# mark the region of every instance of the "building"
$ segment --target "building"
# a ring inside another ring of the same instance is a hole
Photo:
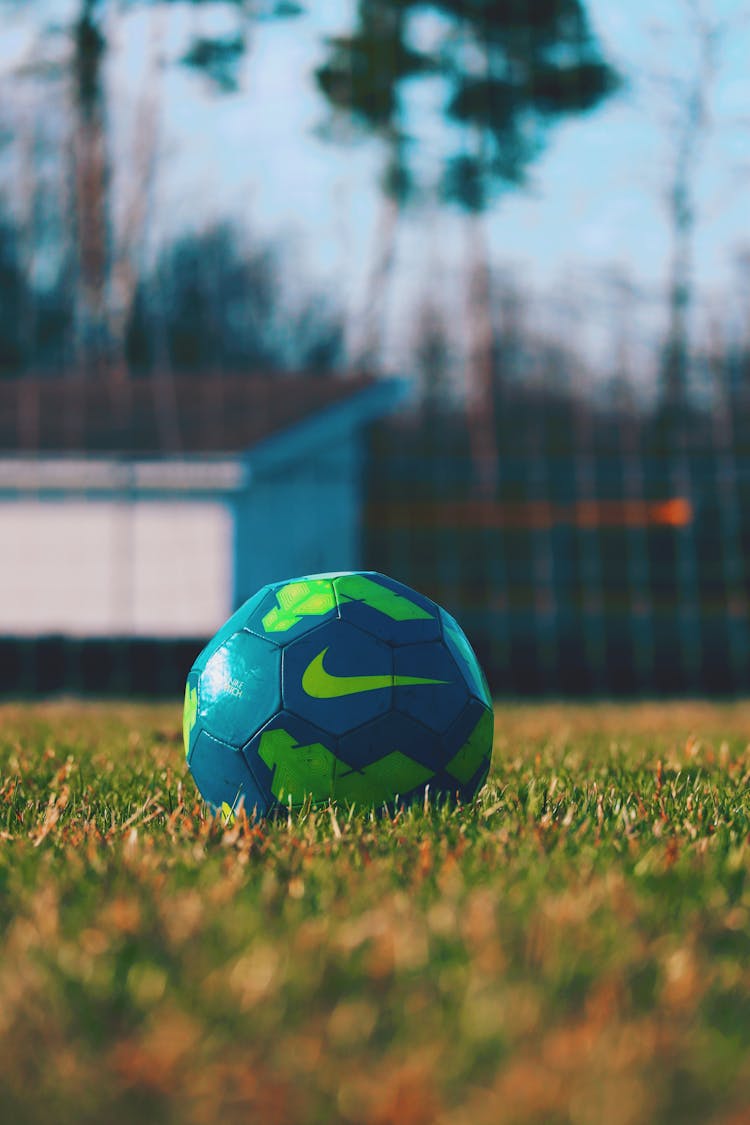
[[[363,433],[368,424],[393,410],[405,396],[405,384],[395,380],[224,376],[133,380],[120,387],[92,380],[9,380],[0,384],[0,691],[74,689],[168,691],[177,688],[191,654],[240,603],[264,583],[299,574],[361,567]]]

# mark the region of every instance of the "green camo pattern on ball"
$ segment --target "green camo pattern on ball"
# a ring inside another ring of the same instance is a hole
[[[287,730],[280,728],[263,733],[257,753],[272,772],[271,790],[275,798],[284,805],[291,799],[292,806],[300,806],[308,797],[315,805],[332,800],[358,804],[381,804],[424,785],[434,777],[434,772],[399,751],[393,751],[359,770],[352,768],[319,742],[301,747]],[[485,762],[489,766],[492,744],[493,718],[491,712],[484,712],[466,741],[446,766],[447,772],[463,785],[467,784]]]
[[[434,775],[431,771],[396,750],[361,770],[354,770],[320,743],[299,747],[291,734],[281,728],[262,734],[258,753],[267,766],[274,770],[271,787],[274,796],[283,804],[291,798],[293,805],[299,805],[309,796],[315,804],[334,799],[349,803],[378,804],[410,791],[427,782]]]
[[[459,625],[446,611],[442,612],[446,642],[458,658],[468,677],[469,682],[474,689],[476,695],[487,707],[492,707],[492,698],[486,679],[468,640]]]
[[[188,683],[185,690],[183,717],[183,737],[186,759],[189,755],[190,745],[190,736],[196,724],[198,707],[197,688],[192,686]]]
[[[331,581],[322,579],[316,579],[289,583],[276,591],[277,606],[273,607],[261,620],[266,633],[277,633],[287,631],[299,622],[303,616],[323,616],[336,608],[336,601]]]
[[[342,575],[333,582],[337,595],[349,601],[360,601],[395,621],[402,621],[432,619],[433,615],[406,597],[361,574]]]
[[[447,771],[463,784],[467,784],[476,773],[484,761],[489,769],[492,748],[493,726],[493,714],[489,711],[485,711],[467,740],[448,764]]]
[[[305,616],[324,616],[336,608],[336,596],[352,601],[362,602],[395,621],[430,619],[433,615],[405,597],[363,575],[354,574],[341,576],[335,579],[335,594],[332,582],[327,579],[313,579],[289,583],[276,591],[277,604],[263,616],[262,622],[265,633],[278,633],[287,631],[295,625]]]
[[[309,795],[314,802],[328,801],[332,796],[333,774],[336,759],[326,747],[319,743],[301,746],[297,744],[293,736],[281,728],[263,733],[257,753],[267,766],[274,771],[270,789],[277,800],[284,802],[291,796],[293,804],[300,804]]]

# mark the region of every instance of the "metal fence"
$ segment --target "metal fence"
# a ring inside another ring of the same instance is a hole
[[[187,672],[206,639],[100,638],[85,639],[55,635],[24,638],[0,637],[0,697],[20,698],[54,694],[172,698],[182,694]]]
[[[465,625],[497,694],[610,694],[734,693],[750,689],[750,455],[748,403],[739,399],[709,413],[683,411],[681,415],[598,409],[574,399],[520,391],[499,404],[497,482],[489,493],[477,488],[468,429],[462,415],[424,414],[381,425],[371,436],[365,549],[368,565],[403,578],[451,609]]]
[[[741,395],[726,399],[722,409],[664,414],[632,409],[600,409],[573,396],[516,388],[496,401],[498,458],[494,486],[482,488],[466,416],[460,411],[426,410],[379,424],[370,433],[365,471],[363,562],[423,590],[455,613],[469,634],[497,695],[574,695],[733,694],[750,690],[750,401]],[[182,690],[185,672],[205,638],[172,640],[121,638],[75,639],[56,637],[0,638],[0,690],[6,695],[60,692],[171,695]]]

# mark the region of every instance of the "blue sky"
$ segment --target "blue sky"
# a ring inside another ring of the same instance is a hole
[[[264,25],[247,60],[243,95],[225,100],[221,109],[188,73],[172,76],[163,115],[172,135],[176,157],[163,191],[162,218],[181,223],[208,213],[231,212],[258,230],[282,232],[292,239],[302,264],[344,289],[355,317],[372,251],[378,200],[374,183],[381,163],[377,147],[365,144],[345,150],[320,142],[313,132],[325,113],[309,77],[321,54],[321,35],[346,28],[352,4],[338,0],[316,9],[316,16],[288,25]],[[646,293],[657,295],[664,285],[671,241],[663,203],[672,159],[666,107],[642,73],[655,69],[686,77],[695,63],[695,43],[686,31],[682,0],[661,3],[659,29],[649,0],[591,0],[588,11],[606,52],[628,78],[628,92],[586,118],[569,120],[552,131],[548,149],[532,172],[530,192],[507,194],[487,223],[495,263],[530,289],[569,290],[572,283],[596,305],[600,270],[615,264],[628,270]],[[750,104],[750,83],[746,63],[749,34],[746,27],[726,40],[712,100],[713,120],[698,181],[699,219],[695,255],[701,295],[731,287],[734,254],[746,236],[748,208],[740,165],[746,157],[745,178],[750,170],[750,124],[739,127],[735,120]],[[465,252],[460,217],[444,214],[407,216],[400,237],[393,308],[410,309],[414,293],[442,279],[437,296],[450,309],[460,288]],[[589,304],[584,326],[592,345],[608,346],[611,315],[604,299],[600,308]],[[390,317],[390,350],[394,363],[408,330],[408,317]],[[644,318],[658,331],[659,314],[653,307]],[[733,9],[717,1],[713,10],[719,14]]]
[[[284,235],[302,274],[336,287],[355,318],[371,256],[378,202],[375,184],[381,156],[372,143],[343,150],[317,139],[314,132],[325,113],[309,76],[322,55],[321,35],[346,28],[353,5],[349,0],[330,0],[302,20],[259,26],[244,67],[242,93],[218,98],[201,79],[177,66],[163,71],[160,101],[159,170],[151,234],[157,240],[184,226],[196,226],[230,215],[258,236]],[[532,171],[530,192],[507,194],[490,216],[488,226],[493,262],[525,288],[570,295],[576,285],[588,335],[605,347],[611,316],[599,281],[601,270],[614,265],[628,270],[645,292],[657,296],[664,285],[670,245],[663,199],[668,185],[671,156],[665,106],[643,75],[648,69],[688,74],[695,61],[694,43],[685,31],[684,0],[661,0],[657,25],[650,0],[589,0],[588,11],[606,53],[628,78],[629,91],[590,116],[556,126],[546,152]],[[748,240],[747,176],[750,171],[750,121],[737,122],[750,106],[749,27],[736,23],[725,41],[712,100],[712,124],[697,183],[699,223],[695,248],[696,274],[702,298],[732,290],[734,255]],[[465,251],[459,217],[435,213],[407,215],[400,234],[393,304],[396,310],[412,308],[415,294],[429,287],[449,310],[459,294]],[[138,139],[138,97],[158,16],[142,13],[117,21],[110,83],[119,165],[116,172],[124,199],[128,190],[129,155]],[[206,11],[175,4],[162,19],[162,52],[175,59],[194,32],[232,26],[230,11]],[[29,24],[21,17],[0,34],[0,63],[7,69],[28,42]],[[391,317],[388,347],[395,363],[408,334],[408,315]],[[47,10],[60,18],[76,7],[73,0],[45,0]],[[737,1],[714,0],[711,10],[721,16],[738,10]],[[655,305],[646,320],[657,327]],[[437,139],[425,142],[427,155]]]

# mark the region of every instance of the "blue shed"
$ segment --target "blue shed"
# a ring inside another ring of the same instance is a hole
[[[234,545],[235,604],[239,604],[265,583],[287,576],[362,567],[363,453],[363,431],[368,424],[394,410],[405,397],[406,384],[396,380],[381,380],[285,429],[254,446],[245,454],[246,486],[235,494]]]
[[[37,643],[45,638],[85,645],[93,641],[183,643],[186,649],[210,636],[236,606],[267,582],[306,573],[363,567],[362,536],[364,435],[367,425],[397,408],[406,396],[406,383],[388,378],[223,377],[133,380],[123,385],[79,379],[7,380],[0,385],[0,658],[12,643]]]

